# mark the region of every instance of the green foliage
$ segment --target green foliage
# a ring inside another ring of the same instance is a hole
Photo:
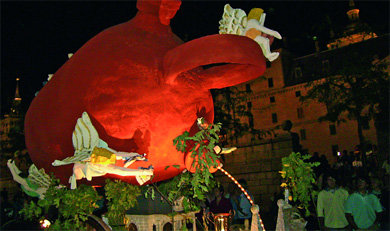
[[[173,140],[174,145],[176,146],[177,150],[184,152],[187,148],[187,142],[192,140],[193,146],[188,153],[194,160],[191,166],[195,168],[195,173],[187,176],[183,174],[181,177],[185,178],[188,177],[187,182],[190,182],[192,186],[192,197],[195,199],[204,200],[206,194],[210,188],[214,186],[215,182],[213,181],[213,177],[209,170],[210,167],[217,167],[218,163],[217,160],[221,157],[214,152],[214,147],[218,145],[219,139],[219,133],[221,129],[222,123],[218,123],[216,124],[211,124],[205,129],[198,132],[193,136],[189,136],[189,132],[185,132],[181,135],[177,137]],[[185,185],[184,180],[180,181],[180,185]]]
[[[40,219],[46,216],[49,212],[49,208],[54,208],[58,209],[58,219],[49,228],[49,230],[84,230],[83,223],[87,218],[89,214],[92,214],[93,210],[98,207],[95,202],[100,198],[97,193],[91,186],[81,185],[76,190],[71,190],[64,187],[58,187],[58,180],[52,178],[52,183],[45,194],[45,198],[35,203],[31,201],[28,205],[27,203],[20,212],[22,214],[29,220],[36,219]]]
[[[216,124],[211,124],[205,129],[198,132],[193,136],[190,136],[187,130],[172,141],[178,151],[185,152],[190,148],[188,153],[194,160],[192,167],[195,168],[195,173],[185,172],[167,181],[161,182],[157,185],[157,190],[172,204],[178,199],[183,196],[183,207],[185,212],[194,211],[198,210],[201,201],[205,200],[207,194],[211,189],[215,187],[216,183],[213,176],[208,169],[211,167],[217,167],[219,156],[214,151],[214,147],[218,144],[219,138],[219,134],[222,124],[218,123]],[[153,200],[155,196],[155,190],[149,186],[145,192],[145,197],[151,197]],[[172,166],[168,166],[164,169],[167,169]],[[171,167],[179,167],[174,165]]]
[[[77,189],[71,190],[65,187],[59,187],[59,181],[52,176],[52,183],[45,194],[45,198],[36,202],[31,202],[25,205],[23,209],[20,212],[25,218],[30,220],[47,218],[50,209],[54,208],[58,209],[58,218],[49,228],[49,230],[85,230],[84,222],[88,219],[88,216],[99,206],[95,203],[101,198],[93,188],[93,187],[85,185],[80,185]],[[107,216],[109,219],[110,224],[124,224],[126,211],[136,205],[137,199],[136,199],[140,194],[140,188],[121,181],[116,180],[115,182],[107,180],[105,185],[106,197],[109,202]]]
[[[171,204],[176,200],[183,196],[183,207],[185,212],[196,211],[200,209],[199,205],[201,201],[205,200],[205,196],[210,190],[210,189],[215,187],[216,183],[213,178],[209,178],[207,184],[205,178],[202,178],[202,174],[193,174],[187,171],[167,181],[161,182],[158,186],[158,190],[164,195],[166,195],[166,199],[168,199]],[[153,200],[154,197],[154,190],[150,187],[148,193]]]
[[[141,193],[140,187],[129,184],[118,180],[112,181],[107,178],[105,187],[106,195],[108,202],[108,209],[107,216],[109,220],[110,224],[124,224],[125,220],[125,215],[126,211],[135,206],[137,202],[137,198]]]
[[[311,163],[307,161],[310,157],[310,155],[301,155],[300,153],[296,153],[292,152],[289,156],[282,158],[282,171],[280,171],[282,177],[287,185],[287,187],[292,195],[294,201],[298,201],[299,207],[303,207],[306,211],[306,215],[309,215],[309,209],[308,211],[310,201],[316,196],[318,192],[313,189],[313,185],[315,182],[315,176],[312,167],[319,166],[320,162]]]

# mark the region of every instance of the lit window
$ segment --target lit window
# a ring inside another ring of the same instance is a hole
[[[277,115],[276,113],[272,113],[272,123],[277,123],[278,122]]]

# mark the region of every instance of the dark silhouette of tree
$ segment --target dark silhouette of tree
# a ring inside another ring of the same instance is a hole
[[[357,132],[362,153],[365,153],[365,140],[362,132],[364,120],[374,119],[383,116],[383,112],[388,114],[389,75],[386,71],[388,64],[386,60],[378,60],[376,56],[368,53],[353,51],[355,52],[346,52],[338,57],[339,59],[322,79],[310,82],[307,84],[310,88],[306,95],[301,97],[301,101],[308,101],[313,100],[325,104],[327,108],[327,113],[318,119],[321,121],[345,122],[347,118],[357,121]]]

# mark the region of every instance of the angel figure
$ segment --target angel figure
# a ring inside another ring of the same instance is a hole
[[[220,26],[219,34],[234,34],[248,37],[256,41],[260,46],[262,50],[264,55],[268,60],[272,62],[279,56],[279,52],[271,52],[270,47],[273,41],[274,37],[278,39],[282,38],[278,32],[265,27],[264,25],[266,14],[261,8],[252,8],[247,17],[246,13],[240,9],[234,9],[227,3],[224,8],[224,12],[222,18],[219,22]]]
[[[81,117],[77,121],[72,137],[72,141],[75,151],[73,156],[60,160],[56,160],[51,164],[54,166],[58,166],[70,164],[74,164],[73,173],[69,180],[72,190],[77,187],[76,181],[85,178],[89,181],[94,177],[102,176],[108,174],[114,174],[124,176],[135,176],[140,186],[150,179],[153,174],[153,165],[146,168],[132,169],[126,168],[136,161],[147,161],[146,154],[141,154],[130,152],[120,152],[110,148],[106,142],[100,139],[97,131],[90,120],[87,112],[83,112]],[[120,166],[116,164],[116,160],[124,160],[124,166]]]
[[[34,164],[31,165],[29,169],[29,174],[27,177],[23,177],[21,172],[15,164],[15,161],[11,159],[7,160],[7,165],[10,170],[11,173],[14,180],[21,185],[22,190],[27,194],[32,197],[38,197],[39,199],[43,199],[45,193],[49,187],[51,182],[49,176],[45,173],[43,169],[39,170],[38,170]]]

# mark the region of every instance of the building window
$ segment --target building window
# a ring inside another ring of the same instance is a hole
[[[295,93],[296,97],[300,97],[301,96],[301,92],[300,91],[296,91]]]
[[[268,78],[268,87],[271,88],[274,86],[273,79],[272,78]]]
[[[272,96],[270,98],[270,103],[275,103],[275,98],[276,97]]]
[[[298,79],[302,78],[302,72],[301,67],[295,67],[295,70],[294,71],[296,79]]]
[[[247,108],[249,112],[252,108],[252,102],[247,102]]]
[[[297,113],[298,119],[300,119],[304,118],[303,108],[297,108]]]
[[[272,113],[272,123],[277,123],[278,122],[277,115],[276,113]]]
[[[332,153],[335,157],[336,156],[338,151],[339,151],[339,149],[338,145],[332,145]]]
[[[253,129],[254,127],[254,122],[253,115],[250,114],[248,117],[249,127]]]
[[[369,120],[367,116],[366,116],[362,118],[362,129],[367,130],[369,130],[370,129]]]
[[[322,70],[324,73],[328,73],[329,71],[329,60],[323,60],[322,63]]]
[[[336,128],[334,124],[330,124],[332,125],[329,125],[330,133],[330,135],[335,135],[336,133]]]
[[[250,84],[246,84],[246,91],[247,93],[251,92],[251,88]]]
[[[306,140],[306,130],[304,129],[300,129],[300,139],[302,140]]]

